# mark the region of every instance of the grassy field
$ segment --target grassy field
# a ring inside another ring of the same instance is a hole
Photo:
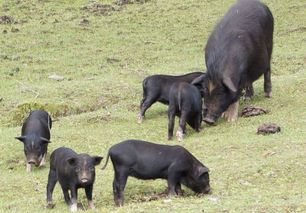
[[[0,102],[0,212],[68,212],[59,184],[55,187],[54,195],[55,209],[45,210],[45,196],[49,159],[45,168],[36,169],[31,173],[26,173],[22,144],[13,138],[20,134],[22,121],[30,109],[43,108],[49,111],[55,121],[52,130],[52,142],[49,146],[49,153],[59,146],[70,147],[79,152],[105,156],[110,146],[126,139],[140,139],[165,144],[178,144],[177,140],[167,141],[167,106],[156,104],[148,110],[143,124],[137,124],[136,119],[142,94],[141,82],[147,75],[159,73],[168,74],[178,74],[205,69],[203,49],[211,30],[233,1],[221,0],[161,0],[133,1],[129,4],[114,4],[115,0],[88,1],[84,0],[0,0]],[[263,83],[262,78],[255,83],[255,96],[250,104],[270,110],[268,114],[247,118],[241,118],[235,123],[228,123],[220,119],[217,126],[210,127],[203,124],[202,132],[196,133],[189,128],[185,139],[180,144],[189,150],[210,169],[212,194],[199,197],[184,187],[184,197],[161,198],[155,199],[155,194],[163,191],[166,187],[166,180],[142,181],[130,177],[125,192],[125,206],[121,208],[114,207],[112,191],[113,170],[111,164],[103,171],[97,166],[94,199],[97,212],[306,212],[306,27],[306,0],[271,0],[266,2],[274,15],[275,21],[274,45],[272,67],[273,99],[263,99]],[[257,127],[264,122],[274,122],[281,126],[281,133],[265,136],[256,135]],[[79,201],[87,211],[87,204],[84,191],[79,189]],[[65,78],[61,81],[56,81],[48,77],[55,74]],[[4,14],[10,19],[3,19]],[[241,101],[242,106],[247,104]]]

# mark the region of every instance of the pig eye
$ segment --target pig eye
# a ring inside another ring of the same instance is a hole
[[[96,169],[94,167],[90,167],[89,170],[90,171],[94,171]]]
[[[80,172],[82,170],[78,167],[76,167],[75,171],[78,172]]]

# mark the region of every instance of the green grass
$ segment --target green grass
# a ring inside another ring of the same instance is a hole
[[[179,144],[175,140],[167,142],[167,107],[161,104],[155,104],[148,110],[146,120],[140,125],[135,122],[142,93],[141,82],[145,76],[157,73],[178,74],[205,69],[203,48],[213,27],[233,1],[156,0],[119,6],[114,4],[112,0],[96,1],[100,3],[112,5],[116,10],[103,15],[80,9],[94,1],[76,0],[65,1],[53,0],[1,0],[0,15],[8,15],[14,18],[14,24],[0,24],[0,169],[1,173],[0,212],[59,212],[68,211],[59,186],[55,187],[54,195],[55,209],[45,211],[45,191],[47,180],[48,168],[36,169],[31,173],[26,173],[22,144],[13,138],[20,134],[22,121],[29,108],[44,108],[51,112],[53,118],[57,119],[52,129],[52,142],[49,146],[49,152],[60,146],[70,147],[79,152],[105,156],[110,146],[126,139],[140,139],[165,144]],[[153,201],[141,202],[166,188],[166,180],[144,181],[129,178],[125,193],[125,206],[121,208],[114,207],[112,192],[113,169],[110,164],[103,172],[98,165],[94,193],[94,200],[98,212],[302,212],[306,212],[306,74],[305,1],[283,0],[266,1],[274,15],[275,27],[272,69],[273,99],[263,99],[263,79],[255,83],[255,96],[251,104],[271,110],[268,114],[250,118],[241,118],[235,123],[228,123],[221,119],[215,127],[204,126],[199,134],[189,128],[185,139],[180,144],[188,149],[210,169],[212,194],[198,197],[185,187],[185,196],[180,198],[162,198]],[[265,122],[275,122],[282,127],[281,133],[267,136],[256,135],[257,126]],[[79,189],[79,201],[88,209],[84,191]],[[62,75],[65,79],[59,82],[48,78],[52,74]]]

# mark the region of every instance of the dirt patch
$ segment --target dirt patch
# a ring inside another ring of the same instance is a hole
[[[101,115],[89,118],[87,120],[88,123],[100,123],[102,121],[106,121],[106,122],[110,121],[114,119],[114,116],[113,118],[110,112],[107,113],[102,115]]]
[[[269,111],[260,107],[257,107],[249,105],[249,106],[244,107],[241,114],[242,117],[246,117],[255,116],[268,113]]]
[[[139,110],[139,105],[133,104],[131,104],[127,106],[127,110],[131,112],[138,112]]]
[[[286,35],[297,32],[298,33],[302,33],[306,32],[306,27],[300,27],[298,28],[292,29],[282,33],[280,33],[281,36]]]
[[[258,127],[257,134],[267,135],[268,134],[273,134],[281,131],[280,125],[279,127],[277,124],[273,123],[266,123],[262,124],[262,125]]]
[[[14,159],[12,160],[7,160],[6,165],[7,163],[7,167],[9,170],[13,170],[17,167],[24,164],[24,161],[22,160]]]
[[[0,16],[0,24],[11,24],[15,23],[14,20],[14,18],[10,16],[4,15],[5,16]]]
[[[165,191],[159,193],[155,192],[151,194],[147,194],[133,195],[130,197],[132,201],[136,203],[141,202],[145,202],[152,201],[164,198],[167,198],[168,193],[166,189]]]
[[[98,3],[94,2],[96,3],[91,3],[85,6],[81,7],[81,9],[91,13],[94,13],[96,15],[109,15],[113,12],[115,11],[119,11],[121,9],[110,4],[104,4]]]
[[[116,4],[121,6],[122,5],[128,4],[141,3],[145,3],[150,1],[148,0],[116,0],[115,3]]]

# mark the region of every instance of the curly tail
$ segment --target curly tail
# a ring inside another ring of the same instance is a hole
[[[109,158],[110,155],[109,152],[108,152],[105,164],[101,169],[102,170],[104,170],[106,168]]]

